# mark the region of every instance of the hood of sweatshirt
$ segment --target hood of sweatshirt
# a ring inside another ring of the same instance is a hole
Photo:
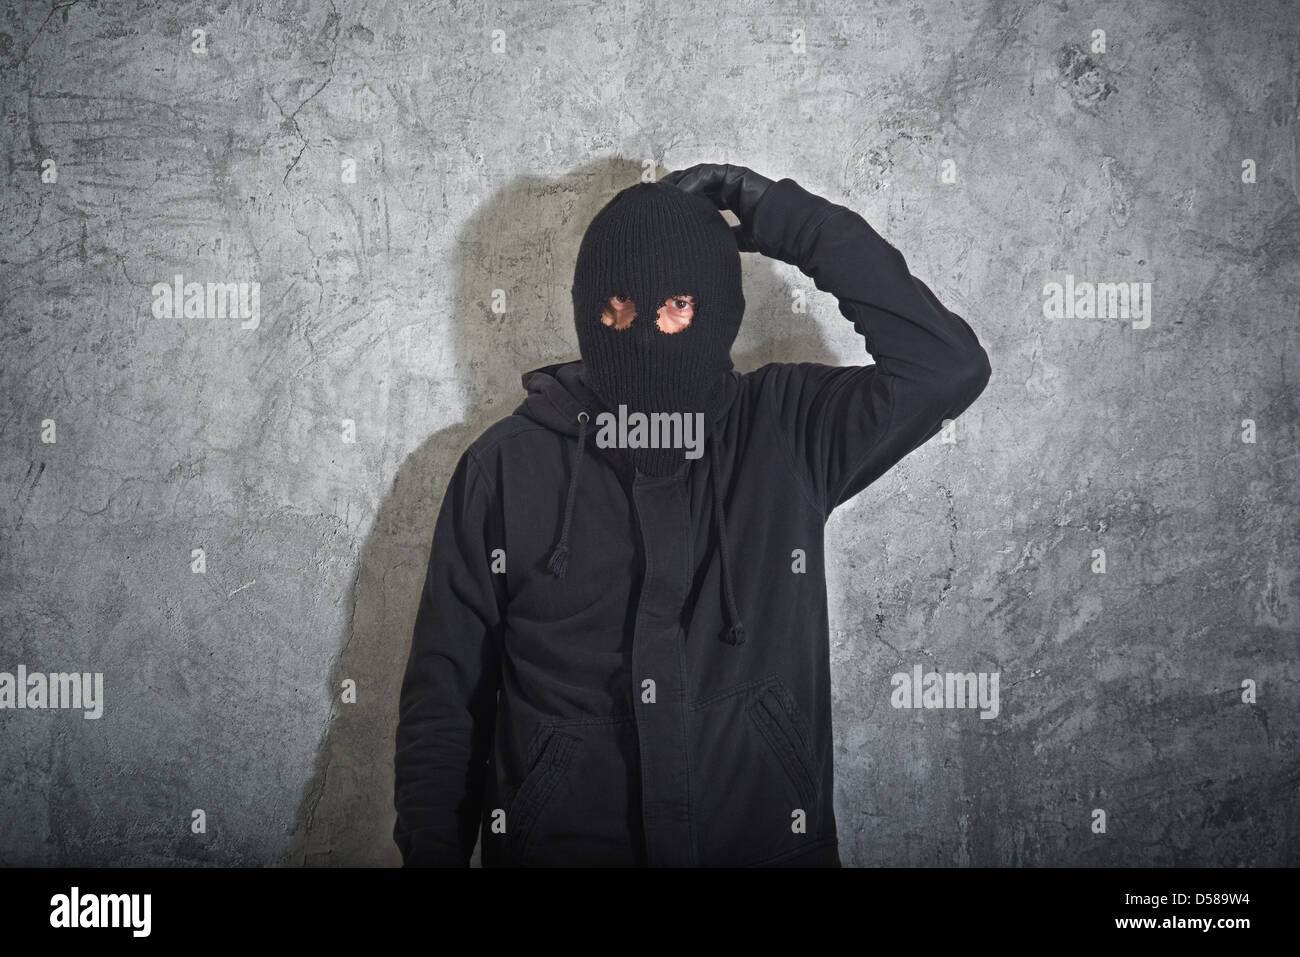
[[[558,579],[566,576],[570,549],[569,534],[574,508],[580,507],[579,482],[583,461],[588,453],[603,457],[628,484],[639,474],[626,450],[616,447],[600,448],[595,441],[597,416],[604,412],[614,413],[586,384],[581,359],[547,365],[524,373],[521,380],[527,396],[514,412],[560,433],[577,438],[571,462],[560,535],[548,562],[548,568]],[[713,515],[722,561],[723,607],[729,625],[718,637],[725,642],[737,645],[744,642],[744,628],[735,602],[723,501],[719,485],[720,433],[727,419],[726,413],[740,390],[739,373],[732,370],[718,381],[723,396],[718,406],[719,411],[706,438],[706,455],[712,457],[709,468],[713,495]],[[684,457],[676,476],[683,474],[694,462]]]

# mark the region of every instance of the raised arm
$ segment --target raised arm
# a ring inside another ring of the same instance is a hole
[[[734,229],[740,250],[757,252],[796,266],[813,280],[815,287],[836,297],[840,310],[862,337],[875,365],[833,366],[816,363],[775,363],[762,369],[759,386],[772,403],[779,430],[788,437],[795,466],[825,515],[875,481],[889,468],[939,431],[945,419],[958,417],[984,389],[992,372],[988,356],[968,323],[945,307],[924,283],[912,275],[903,256],[854,211],[813,194],[788,177],[773,182],[743,167],[707,164],[666,176],[680,187],[697,189],[737,215],[741,225]]]
[[[862,337],[875,365],[835,367],[808,362],[775,368],[772,380],[778,415],[790,435],[792,448],[826,514],[871,484],[892,466],[939,431],[944,420],[957,418],[981,393],[992,375],[988,356],[968,322],[941,304],[926,284],[910,273],[904,256],[877,233],[857,212],[815,196],[787,177],[773,185],[755,211],[751,234],[759,244],[770,243],[767,254],[797,266],[819,289],[835,296],[841,313]]]

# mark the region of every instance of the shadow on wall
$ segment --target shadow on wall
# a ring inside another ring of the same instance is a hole
[[[462,377],[471,417],[422,441],[400,466],[360,553],[348,603],[351,611],[328,689],[332,703],[328,730],[297,812],[294,831],[281,865],[400,866],[401,858],[393,839],[393,765],[399,696],[436,520],[449,477],[466,448],[493,423],[513,411],[524,398],[520,375],[547,363],[578,358],[569,288],[578,246],[591,217],[620,189],[639,181],[642,164],[632,160],[607,160],[585,166],[559,181],[519,178],[500,191],[465,223],[453,257],[455,291],[448,314],[429,318],[426,327],[446,322],[452,348],[442,353],[442,365]],[[738,370],[745,373],[771,361],[837,363],[809,315],[791,315],[786,281],[775,273],[770,260],[751,254],[743,256],[747,311],[732,357]],[[500,317],[489,310],[490,289],[507,287],[510,276],[520,277],[515,289],[506,288],[509,310]],[[410,389],[393,392],[389,417],[409,411]],[[341,683],[349,678],[357,682],[357,703],[340,704]],[[419,382],[444,370],[420,370]],[[565,490],[556,488],[557,515]],[[476,847],[471,865],[481,861]]]

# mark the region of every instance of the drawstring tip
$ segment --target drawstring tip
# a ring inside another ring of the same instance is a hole
[[[569,549],[567,544],[560,543],[555,548],[548,561],[548,568],[557,578],[561,579],[565,578],[567,571]]]
[[[720,635],[721,639],[729,644],[738,645],[743,644],[745,640],[745,630],[743,624],[738,621]]]

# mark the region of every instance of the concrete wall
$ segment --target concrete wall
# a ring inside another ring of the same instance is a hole
[[[644,171],[730,161],[799,183],[862,213],[987,344],[994,378],[946,444],[937,437],[830,519],[838,816],[845,865],[1290,864],[1300,863],[1300,635],[1297,359],[1300,355],[1297,20],[1293,3],[732,2],[728,3],[86,3],[9,3],[0,14],[0,136],[5,158],[0,270],[0,670],[102,672],[103,717],[71,711],[0,710],[0,862],[7,864],[393,864],[391,771],[396,702],[438,502],[460,451],[522,398],[521,372],[577,353],[567,289],[577,243],[591,214]],[[749,310],[734,357],[743,372],[770,361],[867,362],[862,343],[828,297],[790,266],[750,256],[744,266]],[[917,667],[1000,675],[1000,714],[891,707],[891,676]],[[153,285],[183,279],[260,284],[258,320],[154,317]],[[1151,321],[1045,317],[1044,286],[1080,282],[1151,282]],[[790,287],[809,290],[811,314],[790,314]],[[356,681],[356,704],[340,701],[343,680]]]

